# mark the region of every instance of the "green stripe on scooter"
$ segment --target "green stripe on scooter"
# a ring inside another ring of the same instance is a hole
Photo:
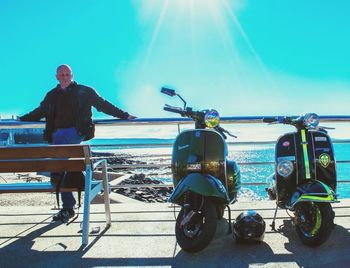
[[[306,179],[310,179],[311,177],[310,172],[310,168],[307,149],[306,133],[305,129],[302,129],[301,132],[302,144],[304,160],[306,176]]]

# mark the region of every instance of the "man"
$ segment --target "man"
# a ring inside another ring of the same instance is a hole
[[[65,64],[58,66],[56,76],[59,83],[56,87],[48,92],[43,100],[37,108],[19,118],[22,121],[37,121],[43,118],[46,119],[44,134],[44,139],[53,144],[77,144],[84,140],[88,140],[94,137],[94,125],[92,121],[92,106],[98,110],[118,118],[131,120],[137,118],[123,111],[99,96],[93,88],[78,84],[73,79],[73,74],[70,66]],[[61,197],[64,208],[54,215],[53,220],[58,221],[66,222],[75,215],[74,206],[76,202],[71,192],[62,192]],[[59,175],[64,177],[64,174]]]

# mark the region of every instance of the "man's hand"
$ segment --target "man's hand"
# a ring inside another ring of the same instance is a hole
[[[131,115],[129,115],[127,119],[128,120],[136,119],[138,117]]]

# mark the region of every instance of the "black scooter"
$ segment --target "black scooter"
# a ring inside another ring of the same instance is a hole
[[[224,213],[224,208],[227,206],[229,214],[229,228],[231,228],[230,207],[227,205],[236,202],[237,193],[240,186],[240,172],[237,165],[234,161],[227,159],[228,153],[227,145],[225,141],[227,135],[234,136],[219,126],[220,117],[217,111],[213,110],[193,111],[191,107],[186,107],[186,102],[172,89],[162,88],[161,92],[170,96],[178,96],[184,103],[184,108],[170,106],[166,105],[163,110],[179,114],[183,117],[191,118],[195,123],[195,129],[187,130],[182,131],[176,138],[173,146],[171,167],[173,176],[174,190],[169,199],[170,202],[180,205],[181,209],[177,217],[175,228],[177,242],[183,250],[190,252],[196,252],[206,247],[212,239],[215,233],[217,224],[217,220],[222,218]]]
[[[296,132],[283,134],[277,141],[275,152],[275,173],[271,181],[271,186],[267,189],[270,199],[276,199],[277,206],[271,227],[275,230],[275,221],[278,207],[292,211],[295,217],[294,218],[296,231],[302,242],[310,247],[319,246],[327,240],[333,228],[334,213],[331,206],[331,203],[337,202],[336,189],[337,178],[336,177],[336,165],[333,147],[331,139],[328,135],[325,127],[319,127],[319,118],[315,113],[311,113],[298,117],[267,117],[263,118],[263,122],[275,124],[288,124],[296,127]]]

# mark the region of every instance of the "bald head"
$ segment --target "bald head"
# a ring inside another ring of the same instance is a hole
[[[71,83],[73,80],[73,75],[72,70],[70,66],[66,64],[64,64],[57,67],[56,76],[57,80],[58,80],[61,87],[63,89],[67,88]]]
[[[56,70],[56,73],[58,73],[60,69],[62,69],[69,70],[72,74],[72,70],[70,66],[66,64],[61,64],[63,65],[59,65]]]

